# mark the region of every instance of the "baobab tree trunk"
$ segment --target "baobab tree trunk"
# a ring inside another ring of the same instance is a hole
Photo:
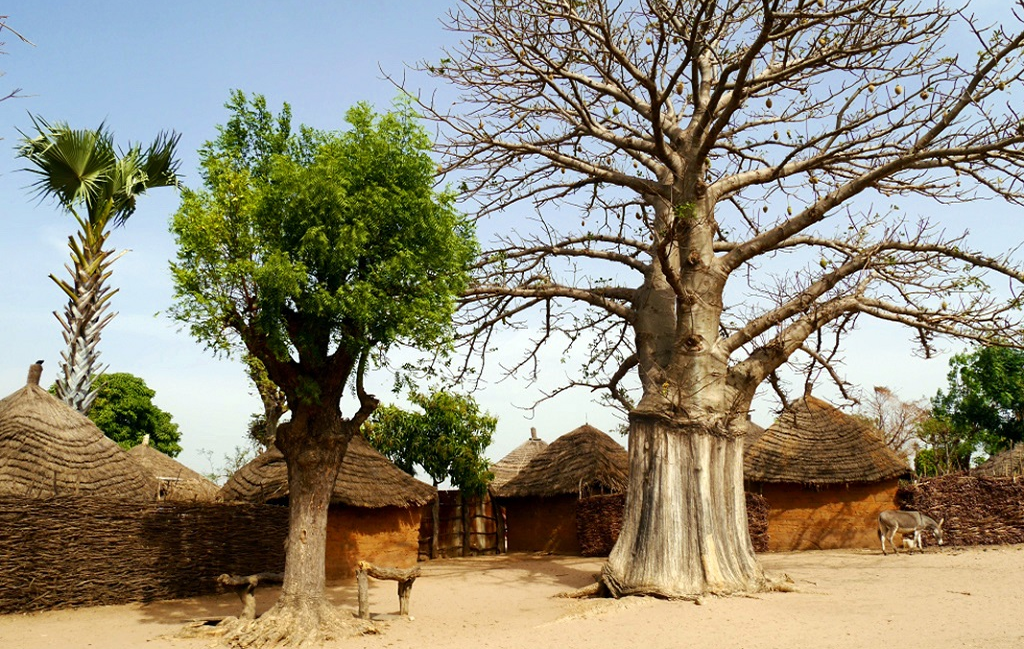
[[[633,413],[630,417],[630,479],[622,531],[603,571],[602,581],[613,596],[640,594],[674,598],[692,598],[707,594],[728,594],[763,590],[766,581],[754,554],[747,527],[743,481],[743,439],[709,429],[697,422],[681,423],[655,415]]]
[[[629,444],[630,472],[622,531],[603,571],[602,582],[613,596],[640,594],[674,598],[694,598],[708,593],[725,594],[762,591],[766,583],[749,538],[743,483],[743,439],[730,423],[741,415],[727,388],[727,355],[718,346],[726,273],[718,266],[713,251],[714,232],[713,207],[697,192],[675,205],[653,200],[661,230],[675,232],[669,244],[657,244],[652,251],[653,264],[636,304],[636,343],[644,396],[630,416]]]
[[[338,434],[345,424],[338,415],[334,422],[323,422],[324,416],[308,417],[296,410],[291,421],[279,426],[276,442],[286,458],[289,477],[289,530],[286,546],[286,561],[281,595],[273,607],[253,622],[241,623],[225,636],[229,643],[239,647],[271,647],[283,644],[299,646],[316,646],[338,635],[344,625],[325,595],[325,559],[328,510],[335,481],[351,435]]]

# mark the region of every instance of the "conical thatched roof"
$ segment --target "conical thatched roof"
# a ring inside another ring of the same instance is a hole
[[[531,438],[516,448],[499,461],[489,468],[495,477],[489,485],[491,490],[500,488],[524,469],[534,457],[548,448],[548,443],[536,436],[536,429],[531,429]]]
[[[985,477],[1011,477],[1024,475],[1024,444],[1016,444],[1015,446],[992,456],[986,461],[971,471],[972,474]]]
[[[744,473],[747,480],[759,482],[779,482],[820,485],[848,483],[870,483],[901,476],[910,472],[906,462],[885,445],[879,432],[865,422],[844,413],[826,402],[811,396],[807,396],[790,405],[745,453]]]
[[[129,455],[145,469],[158,481],[163,500],[174,501],[210,501],[215,500],[219,487],[205,477],[145,443],[136,446],[129,450]]]
[[[335,484],[331,502],[355,507],[374,508],[393,506],[406,508],[421,506],[436,498],[436,489],[403,472],[366,442],[359,434],[350,441]],[[237,471],[220,490],[217,498],[227,501],[266,502],[288,496],[287,467],[283,456],[275,446],[266,451]]]
[[[34,364],[30,370],[28,384],[0,401],[0,496],[43,498],[73,495],[136,500],[154,500],[157,486],[144,470],[87,418],[45,391],[38,385],[42,367]]]
[[[746,431],[744,438],[744,450],[748,449],[754,446],[761,437],[766,431],[766,429],[750,420],[746,420],[744,424]]]
[[[589,425],[583,425],[552,442],[544,451],[536,455],[521,472],[502,486],[491,491],[498,497],[547,497],[566,494],[581,495],[604,493],[620,493],[626,491],[628,480],[628,455],[625,449],[605,433]]]

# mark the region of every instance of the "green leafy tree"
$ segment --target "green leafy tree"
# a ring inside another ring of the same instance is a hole
[[[408,399],[423,412],[406,411],[394,406],[381,406],[372,417],[372,424],[366,427],[368,441],[383,454],[405,471],[414,475],[416,466],[420,466],[436,486],[447,480],[455,487],[475,495],[484,493],[492,477],[484,452],[491,442],[497,423],[496,418],[481,410],[473,397],[442,391],[435,391],[429,395],[413,392]]]
[[[116,314],[107,312],[110,298],[118,291],[108,286],[112,265],[119,256],[107,245],[112,229],[124,224],[135,212],[137,197],[154,187],[178,186],[176,148],[179,135],[160,133],[147,149],[135,143],[120,153],[115,147],[112,133],[103,126],[90,130],[73,129],[63,122],[51,124],[34,116],[35,136],[24,135],[18,154],[34,165],[26,170],[38,175],[34,187],[40,198],[52,198],[75,219],[80,229],[68,240],[71,253],[70,281],[49,275],[70,300],[62,315],[55,313],[62,326],[66,348],[62,355],[60,375],[57,380],[57,397],[80,412],[87,414],[96,395],[93,379],[105,369],[100,366],[98,346],[103,329]]]
[[[182,449],[179,443],[181,435],[177,424],[173,423],[171,415],[152,402],[156,394],[142,379],[129,373],[110,373],[97,376],[94,385],[97,395],[88,416],[105,434],[123,448],[128,449],[141,443],[148,435],[150,446],[171,457],[177,456]]]
[[[288,104],[275,117],[263,97],[235,91],[227,104],[231,116],[215,138],[199,151],[204,189],[187,190],[171,227],[178,244],[177,260],[172,266],[176,297],[173,316],[189,325],[194,336],[220,352],[228,352],[240,346],[263,365],[268,378],[283,391],[292,417],[277,427],[275,442],[288,463],[290,522],[283,587],[279,601],[253,625],[240,627],[229,634],[235,643],[255,647],[282,641],[313,641],[338,621],[324,594],[327,509],[335,480],[349,442],[379,403],[363,386],[370,358],[381,358],[397,343],[433,349],[447,345],[457,295],[465,288],[476,245],[472,226],[454,210],[452,194],[434,190],[435,165],[430,156],[431,142],[407,102],[397,104],[393,111],[379,115],[363,103],[346,112],[347,131],[324,131],[303,127],[293,132]],[[343,415],[342,398],[348,393],[356,398]]]
[[[983,346],[972,352],[959,354],[951,358],[946,390],[939,390],[932,399],[930,417],[919,426],[917,435],[926,445],[915,460],[915,467],[920,475],[937,475],[970,469],[971,456],[980,450],[992,455],[1024,439],[1024,350],[998,346]]]
[[[250,439],[261,451],[265,450],[273,444],[281,417],[288,411],[287,398],[285,394],[268,376],[265,368],[260,360],[250,354],[244,354],[243,359],[247,373],[257,391],[264,408],[264,412],[251,414],[247,433]]]
[[[371,424],[365,427],[368,441],[401,468],[411,474],[415,474],[415,466],[420,466],[431,478],[435,487],[446,480],[459,489],[463,498],[465,494],[482,495],[493,477],[484,453],[490,443],[497,424],[496,418],[480,410],[478,404],[471,397],[444,391],[436,391],[429,395],[413,392],[408,399],[423,412],[409,412],[394,406],[382,406],[373,415]],[[439,503],[435,498],[432,511],[434,525],[431,543],[431,558],[438,555]],[[464,546],[468,540],[468,535],[464,535]]]

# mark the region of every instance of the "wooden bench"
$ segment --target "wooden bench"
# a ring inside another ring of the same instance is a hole
[[[361,560],[357,565],[356,578],[357,576],[359,617],[363,619],[370,619],[369,604],[368,579],[369,575],[380,580],[392,580],[398,582],[398,591],[400,611],[401,616],[409,617],[409,602],[412,586],[416,578],[420,576],[420,566],[409,569],[388,568],[378,567]]]
[[[280,573],[269,573],[265,572],[245,576],[222,574],[217,579],[217,583],[225,587],[233,588],[243,604],[243,610],[239,619],[251,620],[255,619],[256,604],[255,593],[257,586],[271,584],[281,584],[284,576]]]

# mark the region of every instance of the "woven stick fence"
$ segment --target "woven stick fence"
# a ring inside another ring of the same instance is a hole
[[[992,478],[956,474],[924,480],[911,484],[900,484],[896,499],[898,508],[922,512],[937,520],[944,519],[943,530],[946,543],[953,545],[988,545],[1024,543],[1024,483],[1018,478]]]
[[[210,503],[142,503],[65,497],[42,500],[32,499],[0,500],[0,614],[76,606],[99,605],[189,597],[217,591],[216,579],[221,573],[244,574],[283,570],[285,541],[288,525],[288,510],[283,507]]]

